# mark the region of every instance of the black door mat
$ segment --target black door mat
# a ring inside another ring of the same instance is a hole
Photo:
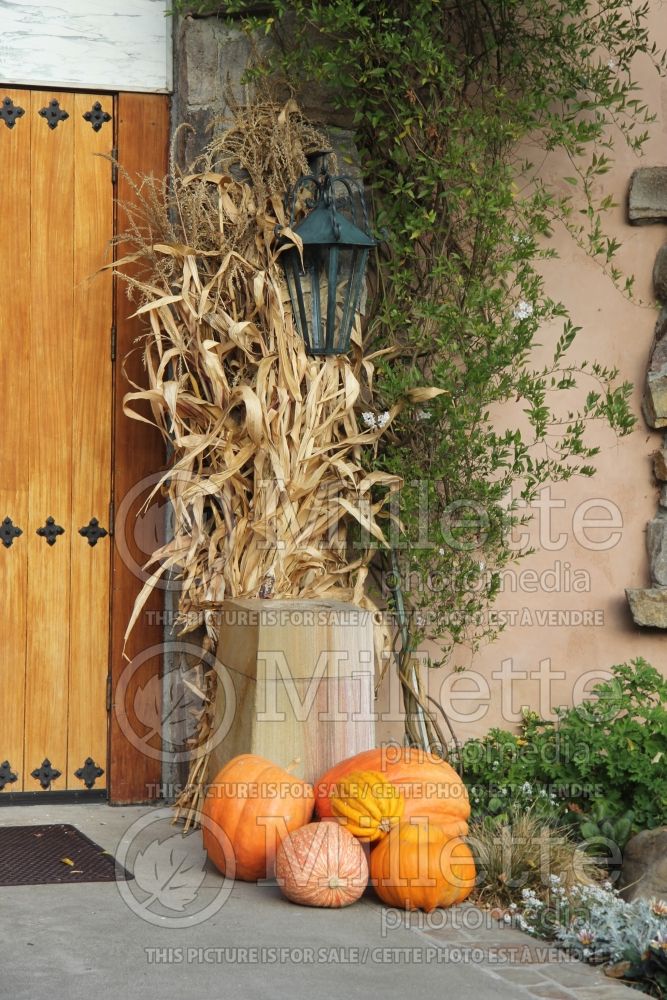
[[[11,827],[0,827],[0,886],[102,882],[132,879],[132,875],[116,863],[114,857],[71,825],[67,824],[39,825]]]

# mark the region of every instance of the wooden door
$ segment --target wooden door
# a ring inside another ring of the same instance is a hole
[[[111,163],[101,155],[112,153],[115,122],[114,97],[105,94],[0,89],[0,523],[0,589],[3,607],[0,626],[0,793],[104,789],[107,778],[107,685],[110,627],[110,547],[109,524],[111,492],[113,290],[111,272],[97,270],[110,259],[109,243],[114,231],[114,205]]]

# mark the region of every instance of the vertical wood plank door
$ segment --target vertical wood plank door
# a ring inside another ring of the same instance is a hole
[[[112,598],[113,612],[111,646],[112,706],[110,721],[109,798],[115,804],[147,801],[158,797],[161,778],[161,702],[154,694],[161,671],[163,634],[163,593],[158,589],[153,591],[126,643],[125,632],[136,597],[148,576],[144,566],[155,544],[139,544],[137,528],[141,517],[152,512],[144,508],[165,462],[164,444],[156,427],[131,419],[123,412],[123,398],[130,384],[146,385],[140,338],[145,330],[145,323],[134,315],[138,302],[128,300],[124,283],[118,280],[116,289],[117,357],[122,360],[122,373],[115,372],[114,491],[117,519],[112,571]],[[161,95],[119,93],[117,101],[117,145],[120,170],[117,193],[118,209],[117,228],[120,235],[129,229],[128,208],[137,203],[139,186],[133,180],[152,176],[160,181],[168,170],[169,100]],[[119,258],[133,250],[132,244],[119,243]],[[149,405],[133,408],[149,420],[151,413]],[[137,269],[125,268],[126,272],[141,274]]]
[[[0,302],[0,584],[6,613],[0,619],[0,793],[105,789],[107,777],[107,733],[106,684],[109,671],[110,605],[110,557],[109,513],[111,497],[113,288],[110,272],[98,270],[110,260],[109,244],[115,227],[111,163],[106,158],[114,146],[115,102],[111,95],[0,88],[0,272],[4,278]],[[7,98],[24,113],[2,117]]]

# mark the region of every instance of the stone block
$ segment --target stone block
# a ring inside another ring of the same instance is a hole
[[[656,517],[649,522],[646,536],[651,578],[652,583],[658,586],[667,587],[667,513],[662,509]]]
[[[654,332],[655,340],[660,342],[667,331],[667,307],[663,306],[658,316]]]
[[[219,71],[219,62],[222,27],[217,21],[207,19],[203,20],[186,18],[181,21],[178,40],[181,71],[179,75],[180,99],[190,108],[210,106],[221,100],[221,81]]]
[[[663,373],[667,372],[667,339],[661,339],[654,343],[649,364],[649,371],[659,373]]]
[[[656,479],[661,482],[667,482],[667,451],[663,450],[657,450],[652,454],[653,464],[653,472]]]
[[[628,219],[631,225],[640,225],[667,222],[667,167],[643,167],[636,170],[631,174],[628,198]]]
[[[647,374],[645,392],[642,407],[645,419],[649,426],[656,428],[667,426],[667,337],[655,342]]]
[[[657,429],[667,426],[667,370],[663,373],[648,372],[647,376],[644,396],[642,402],[642,412],[648,426]]]
[[[651,588],[627,588],[625,592],[635,624],[645,627],[667,628],[667,588],[661,587]]]
[[[628,901],[637,898],[655,898],[667,901],[667,825],[653,829],[642,831],[628,841],[624,853],[620,882],[622,894]]]
[[[653,269],[653,280],[654,292],[657,299],[662,302],[667,302],[667,243],[657,251]]]

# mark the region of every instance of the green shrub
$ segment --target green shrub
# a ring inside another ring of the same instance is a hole
[[[605,838],[622,847],[632,832],[667,823],[667,680],[642,658],[611,667],[612,678],[593,687],[592,696],[577,706],[557,709],[554,723],[527,712],[519,736],[500,729],[493,729],[482,739],[465,742],[458,756],[458,766],[470,790],[474,814],[500,816],[505,810],[503,803],[508,799],[525,803],[535,802],[556,818],[566,818],[577,826],[583,839]]]

